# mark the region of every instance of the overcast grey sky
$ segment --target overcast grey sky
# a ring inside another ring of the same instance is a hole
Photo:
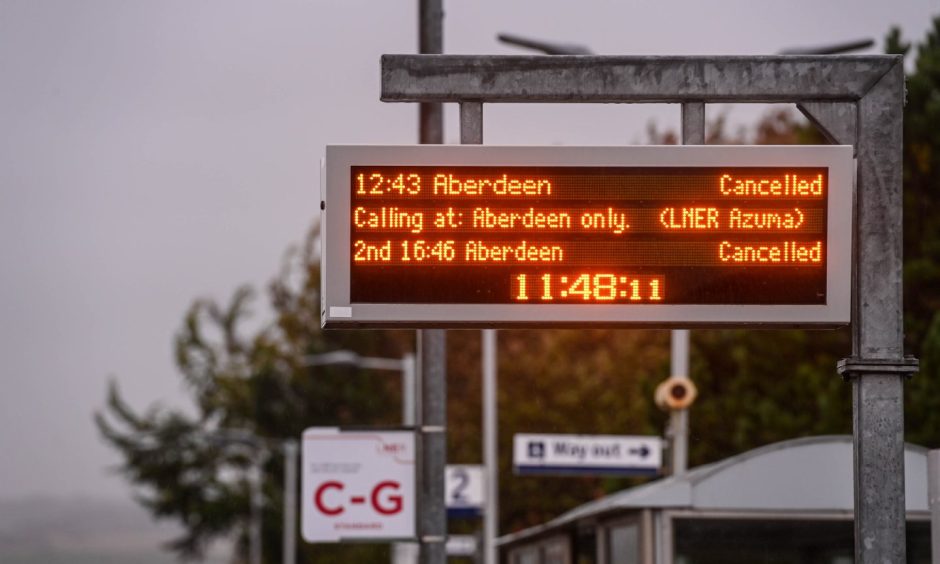
[[[249,282],[259,288],[276,273],[284,249],[301,240],[317,214],[319,160],[327,143],[414,143],[416,108],[378,102],[380,54],[407,53],[416,49],[416,0],[271,1],[0,0],[0,425],[0,498],[40,495],[127,496],[128,485],[105,469],[118,459],[98,438],[90,416],[103,402],[108,377],[116,378],[135,406],[184,404],[185,396],[172,362],[172,338],[188,305],[197,297],[227,298],[238,285]],[[584,43],[603,54],[770,54],[784,48],[871,37],[881,40],[890,24],[899,25],[908,39],[922,39],[930,17],[940,12],[937,0],[756,2],[752,0],[689,2],[446,0],[445,49],[452,53],[520,53],[494,42],[498,31]],[[678,107],[573,106],[487,106],[484,137],[488,143],[624,144],[642,142],[651,115],[663,127],[676,127]],[[448,109],[447,140],[456,141],[456,108]],[[755,114],[736,107],[731,118],[743,121]]]

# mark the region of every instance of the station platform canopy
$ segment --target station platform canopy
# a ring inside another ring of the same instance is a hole
[[[714,463],[693,468],[684,474],[665,478],[615,493],[579,506],[542,525],[501,537],[498,542],[503,547],[584,524],[639,510],[681,511],[684,515],[707,514],[757,514],[821,516],[853,519],[853,448],[851,436],[834,435],[800,438],[771,444]],[[905,496],[908,519],[929,519],[927,487],[927,449],[908,443],[905,448]]]

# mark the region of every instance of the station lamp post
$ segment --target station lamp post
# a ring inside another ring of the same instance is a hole
[[[334,365],[343,365],[363,369],[394,371],[401,371],[402,401],[402,424],[407,427],[415,425],[416,404],[416,356],[412,353],[407,353],[400,358],[367,357],[348,350],[339,350],[326,353],[304,356],[302,365],[308,367]]]
[[[261,437],[246,429],[228,429],[222,428],[211,434],[209,440],[218,445],[239,445],[250,449],[252,463],[249,478],[250,498],[249,549],[249,564],[262,564],[263,465],[274,451],[281,450],[284,456],[283,558],[283,564],[294,564],[296,559],[297,493],[297,473],[299,446],[296,439],[279,440]],[[403,424],[412,425],[414,421],[415,357],[411,352],[400,358],[387,358],[365,357],[351,351],[341,350],[317,355],[310,355],[303,358],[302,366],[347,365],[365,369],[402,371],[403,408],[402,412]]]
[[[346,365],[362,369],[397,371],[401,371],[402,401],[402,424],[406,426],[415,425],[415,400],[416,388],[415,384],[416,372],[416,360],[414,354],[408,353],[399,358],[366,357],[352,351],[344,350],[339,350],[326,353],[304,356],[302,366]]]
[[[241,445],[250,449],[252,463],[249,478],[250,498],[249,549],[249,564],[258,564],[262,563],[263,465],[275,450],[282,450],[284,457],[284,515],[283,538],[283,564],[294,564],[296,541],[297,460],[298,448],[297,441],[293,439],[278,440],[261,437],[247,429],[228,429],[222,428],[211,434],[209,439],[212,443]]]

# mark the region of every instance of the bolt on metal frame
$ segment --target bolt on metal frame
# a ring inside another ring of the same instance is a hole
[[[840,362],[837,370],[852,382],[854,451],[855,531],[856,562],[863,563],[903,563],[906,557],[903,452],[903,379],[917,369],[917,361],[903,354],[902,265],[902,115],[904,79],[902,57],[893,55],[849,56],[668,57],[564,56],[384,55],[381,60],[382,102],[461,103],[461,141],[479,143],[482,139],[482,103],[677,103],[683,106],[682,130],[684,143],[703,143],[704,104],[719,102],[792,103],[833,143],[854,145],[857,162],[852,298],[852,356]]]

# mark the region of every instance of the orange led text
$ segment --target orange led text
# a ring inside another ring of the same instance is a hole
[[[712,229],[718,229],[718,225],[719,209],[712,207],[696,207],[678,208],[669,207],[662,210],[659,217],[660,222],[666,229],[693,229],[697,230]]]
[[[420,211],[411,211],[403,210],[397,207],[383,207],[371,210],[364,207],[357,207],[354,212],[354,224],[359,228],[403,229],[415,234],[423,232],[424,220],[424,214]]]
[[[727,241],[722,241],[718,248],[720,261],[727,263],[746,263],[750,264],[767,263],[822,263],[822,242],[808,243],[792,241],[787,241],[776,243],[752,244],[734,243]]]
[[[755,229],[777,229],[792,230],[801,228],[804,223],[804,213],[798,208],[793,208],[793,212],[775,212],[742,210],[738,208],[732,208],[728,215],[728,227],[732,229],[742,229],[746,230]]]
[[[571,225],[571,218],[569,214],[564,212],[540,212],[531,207],[526,212],[503,212],[493,211],[488,207],[482,208],[478,207],[473,210],[473,227],[491,229],[514,229],[518,228],[533,229],[569,229]]]
[[[823,192],[823,175],[819,174],[814,179],[801,178],[796,174],[785,174],[782,178],[750,178],[744,177],[738,178],[728,174],[723,174],[719,180],[719,190],[722,195],[731,196],[748,196],[765,197],[788,196],[821,196]]]
[[[531,196],[550,195],[552,191],[552,182],[546,179],[528,178],[511,178],[506,173],[500,176],[488,178],[463,178],[450,174],[436,174],[433,178],[433,195],[455,195],[478,196],[488,195],[507,196]]]
[[[626,214],[622,212],[616,212],[611,206],[605,212],[586,212],[582,214],[580,222],[584,229],[610,230],[616,234],[620,234],[630,227],[626,220]]]
[[[506,262],[510,261],[525,262],[558,262],[563,260],[564,254],[563,249],[557,245],[542,245],[534,244],[524,241],[517,245],[497,243],[490,244],[484,241],[468,241],[465,245],[464,259],[468,262]]]

